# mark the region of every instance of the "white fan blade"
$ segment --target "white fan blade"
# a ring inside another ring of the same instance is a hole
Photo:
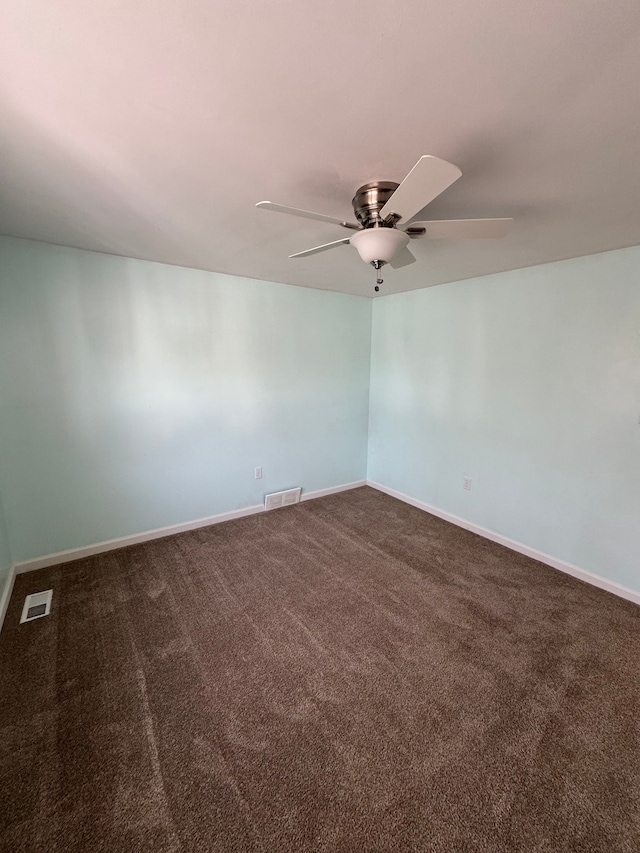
[[[401,217],[403,221],[407,222],[458,179],[462,173],[458,167],[446,161],[430,155],[426,155],[421,157],[384,206],[380,212],[381,217],[385,218],[391,214],[396,214]]]
[[[513,218],[492,218],[488,219],[468,219],[412,222],[411,228],[422,227],[426,229],[426,237],[438,239],[451,238],[465,239],[486,238],[499,238],[505,236],[510,229],[513,222]]]
[[[321,221],[342,226],[353,230],[357,230],[361,227],[341,219],[317,213],[273,203],[269,201],[262,201],[256,204],[257,208],[273,211]]]
[[[416,262],[416,258],[411,252],[408,247],[405,246],[397,253],[389,263],[390,266],[394,269],[399,269]]]
[[[338,240],[309,249],[289,256],[289,258],[296,258],[309,256],[332,248],[341,245],[350,243],[350,238],[343,238],[345,239]]]

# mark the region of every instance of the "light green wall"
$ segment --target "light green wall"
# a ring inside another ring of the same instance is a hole
[[[366,470],[371,301],[363,298],[252,280],[3,238],[0,247],[0,470],[6,518],[15,562],[261,503],[264,493],[300,485],[309,492],[365,478]],[[263,466],[264,480],[254,480],[254,467]]]
[[[640,592],[640,248],[633,248],[383,298],[375,301],[373,318],[369,451],[369,478],[448,512]],[[472,478],[471,492],[461,489],[464,475]]]
[[[375,299],[370,364],[371,302],[361,298],[261,282],[15,240],[0,239],[0,484],[14,562],[260,503],[265,492],[297,485],[311,491],[365,478],[369,418],[369,478],[439,508],[640,592],[640,247]],[[0,520],[0,570],[10,564],[6,533]],[[265,479],[255,482],[252,470],[262,464]],[[462,476],[472,477],[472,491],[462,491]]]

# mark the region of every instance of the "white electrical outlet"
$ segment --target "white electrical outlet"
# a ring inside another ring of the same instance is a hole
[[[263,475],[262,467],[256,467],[255,470],[255,479],[257,480],[262,479]]]
[[[463,480],[463,489],[466,490],[470,491],[471,489],[472,481],[470,477],[464,477]]]

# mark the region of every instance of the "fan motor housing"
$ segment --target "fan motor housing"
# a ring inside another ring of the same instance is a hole
[[[381,225],[383,221],[380,216],[380,211],[399,186],[397,182],[381,181],[373,181],[362,186],[357,190],[352,202],[354,212],[361,225],[365,228]]]

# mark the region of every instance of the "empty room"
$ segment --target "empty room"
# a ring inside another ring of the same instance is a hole
[[[4,0],[0,16],[0,852],[27,853],[640,853],[640,4],[635,0],[491,0],[328,2],[187,0]]]

